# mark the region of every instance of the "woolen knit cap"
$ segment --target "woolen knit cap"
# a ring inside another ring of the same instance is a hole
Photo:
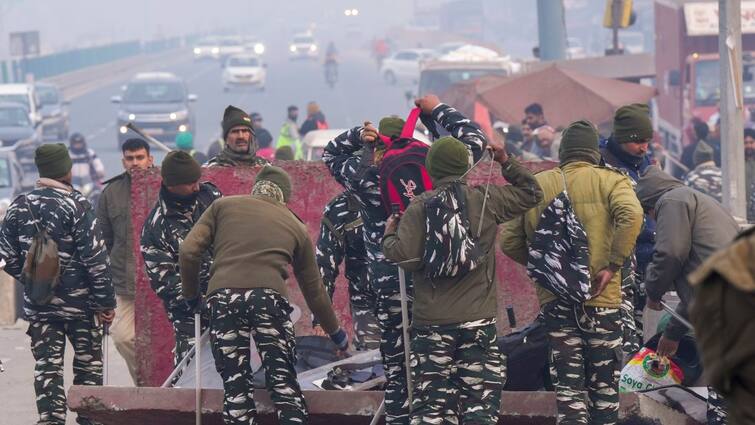
[[[165,157],[161,165],[161,174],[163,181],[163,185],[168,187],[185,184],[191,184],[197,182],[200,178],[202,173],[200,164],[188,153],[184,151],[171,151]]]
[[[648,106],[644,104],[631,104],[619,108],[615,113],[613,131],[613,138],[618,144],[633,142],[640,143],[653,137],[653,129]]]
[[[585,120],[582,120],[571,123],[562,133],[561,142],[559,148],[559,158],[561,164],[578,161],[583,161],[598,165],[601,156],[599,149],[599,137],[597,131],[591,122]]]
[[[57,143],[53,144],[44,144],[36,149],[34,159],[40,177],[55,179],[65,176],[72,168],[72,161],[69,154],[68,148],[62,143]]]
[[[286,171],[281,168],[276,166],[268,165],[263,168],[256,176],[255,184],[261,181],[269,181],[276,185],[283,193],[284,202],[288,202],[292,190],[292,186],[290,178]]]
[[[251,117],[247,113],[240,109],[231,105],[229,105],[225,110],[222,122],[223,138],[225,140],[229,131],[234,127],[239,126],[243,126],[248,127],[253,134],[254,134]]]
[[[379,121],[378,130],[380,134],[391,138],[400,136],[404,126],[405,126],[405,120],[395,116],[385,117]]]
[[[698,142],[698,143],[693,153],[693,162],[695,166],[699,165],[702,163],[712,161],[714,160],[714,149],[702,140]]]
[[[440,179],[450,176],[462,176],[469,168],[469,151],[462,142],[453,137],[447,136],[439,139],[432,144],[427,154],[425,163],[427,171],[433,179]]]

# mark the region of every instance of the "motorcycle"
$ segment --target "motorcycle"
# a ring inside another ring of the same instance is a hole
[[[93,207],[96,207],[97,203],[102,192],[102,184],[98,181],[96,181],[89,176],[77,176],[72,178],[72,186],[86,197]]]
[[[325,63],[325,78],[326,82],[332,90],[337,82],[338,76],[338,66],[336,60],[327,60]]]

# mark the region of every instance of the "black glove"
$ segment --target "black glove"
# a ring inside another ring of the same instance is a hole
[[[196,297],[192,299],[186,299],[184,303],[188,306],[189,310],[195,313],[199,312],[201,310],[200,303],[200,297]]]
[[[339,350],[340,351],[347,351],[349,347],[349,343],[347,335],[343,329],[339,328],[338,331],[330,335],[331,340],[335,343]]]

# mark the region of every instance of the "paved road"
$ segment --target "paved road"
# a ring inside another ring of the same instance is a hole
[[[167,66],[156,65],[154,69],[173,72],[186,79],[191,92],[197,94],[199,99],[195,105],[197,120],[197,146],[204,149],[219,132],[223,109],[229,104],[237,105],[250,112],[257,111],[263,115],[267,127],[275,137],[285,117],[287,105],[297,104],[303,116],[307,101],[314,100],[320,104],[332,128],[343,128],[359,124],[366,119],[376,121],[388,114],[405,114],[409,111],[404,96],[404,88],[386,86],[380,79],[374,64],[367,55],[356,46],[340,46],[340,80],[333,90],[325,85],[321,62],[292,62],[287,59],[285,39],[268,45],[268,84],[265,92],[223,92],[220,79],[221,69],[217,62],[194,62],[188,50],[184,60]],[[34,423],[37,419],[33,386],[33,360],[30,352],[25,322],[20,322],[15,326],[0,328],[0,358],[6,366],[6,372],[0,374],[0,423],[9,425]],[[73,100],[70,110],[72,131],[82,132],[105,163],[108,176],[113,176],[121,172],[120,153],[116,147],[115,117],[117,108],[109,102],[110,97],[119,93],[122,82],[117,82],[91,91]],[[110,342],[110,385],[132,385],[124,363]],[[69,345],[66,355],[66,387],[72,384],[71,363],[71,350]],[[74,414],[68,417],[68,424],[74,424]]]
[[[285,118],[287,106],[293,104],[300,107],[300,123],[304,119],[306,103],[313,100],[319,103],[332,128],[344,128],[359,124],[366,119],[377,121],[380,117],[390,114],[407,114],[408,108],[404,95],[405,88],[388,86],[380,79],[374,64],[366,53],[357,47],[344,49],[340,55],[339,83],[331,90],[325,83],[321,62],[311,61],[290,61],[285,53],[286,43],[275,43],[267,48],[272,52],[265,58],[268,65],[268,78],[266,90],[262,92],[247,90],[223,92],[221,82],[221,69],[218,63],[213,61],[194,62],[188,51],[184,62],[162,68],[158,63],[155,69],[172,72],[184,78],[191,93],[198,95],[198,100],[194,105],[197,121],[194,146],[203,150],[219,132],[223,110],[229,104],[234,104],[250,112],[258,112],[262,114],[266,128],[277,138],[278,131]],[[73,100],[70,110],[72,131],[82,132],[105,163],[108,175],[112,176],[120,172],[120,153],[116,147],[115,117],[118,106],[109,103],[110,97],[119,93],[123,81],[97,89]]]

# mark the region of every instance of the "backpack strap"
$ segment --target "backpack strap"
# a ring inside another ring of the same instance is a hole
[[[34,226],[38,233],[41,233],[41,230],[39,226],[39,222],[33,213],[31,205],[28,199],[28,196],[24,195],[23,197],[25,201],[27,206],[27,210],[28,210],[34,224]]]
[[[407,119],[400,135],[400,138],[413,138],[414,132],[418,119],[420,118],[421,110],[420,108],[413,108],[410,113]]]
[[[563,191],[567,196],[568,198],[568,193],[566,179],[565,173],[561,167],[558,167],[562,178],[563,187]]]
[[[344,236],[343,232],[337,230],[330,219],[328,217],[324,216],[323,216],[321,221],[323,225],[325,225],[334,235],[341,244],[344,240]]]

